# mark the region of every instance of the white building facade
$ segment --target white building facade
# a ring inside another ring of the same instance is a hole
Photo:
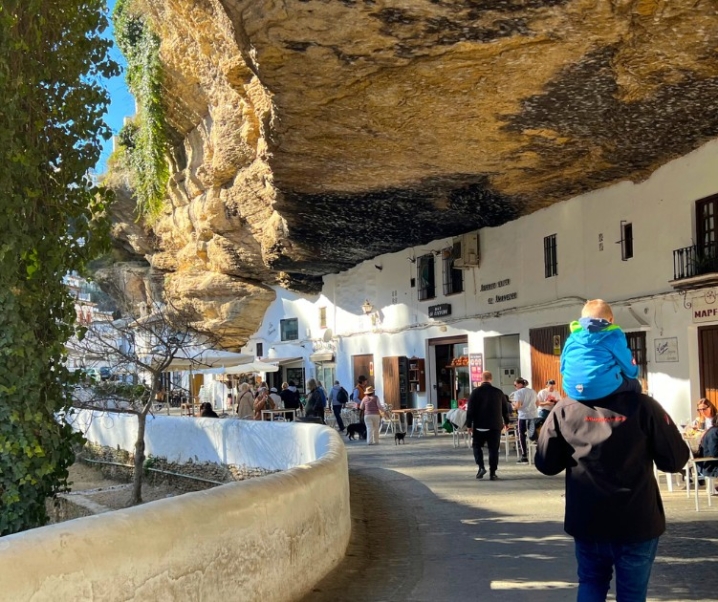
[[[325,276],[322,294],[311,297],[280,290],[262,325],[243,350],[280,364],[275,380],[319,378],[328,386],[336,377],[348,388],[363,373],[377,388],[379,395],[395,406],[422,407],[429,403],[445,408],[467,396],[482,369],[494,372],[494,383],[510,393],[515,376],[526,377],[537,391],[549,377],[560,381],[559,356],[568,333],[568,324],[579,317],[584,300],[600,297],[613,305],[616,323],[625,330],[645,387],[678,422],[692,418],[694,402],[703,395],[718,401],[718,263],[716,259],[716,212],[718,208],[718,141],[714,141],[662,167],[641,183],[621,183],[558,203],[507,224],[376,257],[342,273]]]

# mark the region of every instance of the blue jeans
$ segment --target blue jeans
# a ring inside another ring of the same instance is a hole
[[[620,544],[616,543],[603,543],[575,540],[575,552],[578,564],[578,574],[579,584],[577,602],[604,602],[609,589],[614,565],[616,573],[616,602],[645,602],[650,575],[657,549],[658,537],[644,542]]]

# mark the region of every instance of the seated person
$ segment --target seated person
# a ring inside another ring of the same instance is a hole
[[[203,402],[200,406],[200,417],[208,417],[219,418],[218,414],[214,411],[210,402]]]
[[[699,445],[697,458],[718,458],[718,426],[712,426],[706,431],[701,440]],[[700,475],[712,477],[718,477],[718,459],[710,461],[696,463],[697,469]]]
[[[627,343],[627,339],[621,328],[613,323],[613,313],[609,304],[599,298],[587,302],[583,307],[580,320],[572,322],[570,326],[571,334],[567,340],[561,355],[560,370],[563,377],[564,390],[570,398],[582,401],[601,399],[613,393],[630,392],[642,393],[642,387],[637,379],[638,370]]]
[[[697,404],[697,415],[692,425],[694,429],[701,430],[706,430],[717,424],[716,419],[717,410],[713,403],[706,398],[701,398]]]
[[[544,422],[555,405],[561,398],[561,396],[557,389],[556,381],[550,378],[547,382],[546,387],[537,393],[537,400],[536,404],[538,409],[538,417],[536,421],[536,427],[540,426]]]

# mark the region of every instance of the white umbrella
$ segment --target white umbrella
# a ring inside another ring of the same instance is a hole
[[[232,366],[202,369],[197,370],[194,372],[205,374],[234,374],[266,372],[275,372],[279,371],[279,366],[262,362],[249,362]]]
[[[193,369],[197,371],[210,368],[229,367],[250,363],[256,358],[252,355],[237,353],[226,351],[209,349],[193,348],[187,349],[179,349],[177,353],[170,363],[165,369],[165,372],[169,372]]]

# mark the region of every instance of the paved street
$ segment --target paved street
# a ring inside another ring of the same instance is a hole
[[[353,529],[352,539],[346,560],[307,596],[306,601],[317,602],[350,600],[408,602],[468,600],[553,602],[575,600],[576,588],[572,540],[562,531],[563,505],[563,476],[545,478],[531,466],[517,465],[514,453],[507,463],[502,452],[499,468],[500,481],[475,480],[476,470],[470,448],[453,448],[451,435],[430,436],[419,439],[406,438],[406,445],[395,446],[392,438],[382,436],[380,445],[367,447],[363,441],[346,442],[349,455]],[[718,497],[710,510],[706,505],[705,492],[701,491],[701,512],[695,513],[693,498],[687,500],[685,491],[666,492],[664,481],[661,486],[669,524],[667,533],[662,537],[649,591],[649,601],[715,601],[718,595]]]

